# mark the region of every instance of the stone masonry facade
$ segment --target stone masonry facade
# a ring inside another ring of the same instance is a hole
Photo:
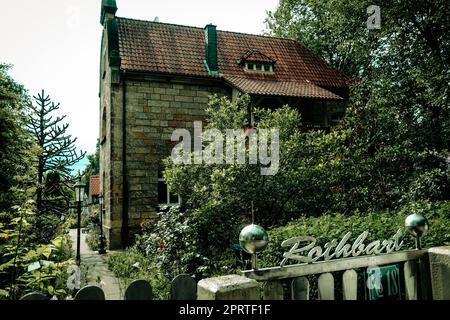
[[[111,78],[105,77],[102,101],[104,114],[102,122],[104,136],[101,145],[101,174],[104,179],[105,213],[104,226],[106,235],[111,248],[119,248],[122,242],[121,235],[123,203],[123,123],[122,119],[124,90],[125,85],[126,131],[126,172],[128,188],[128,225],[131,235],[139,230],[141,223],[148,220],[155,220],[158,207],[158,174],[162,169],[162,159],[170,155],[173,144],[170,140],[172,132],[178,128],[193,129],[194,121],[198,120],[205,121],[205,110],[210,95],[214,94],[231,96],[231,91],[225,87],[201,81],[181,81],[161,79],[143,79],[123,77],[118,84],[107,86]]]

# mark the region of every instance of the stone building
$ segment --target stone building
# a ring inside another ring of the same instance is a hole
[[[304,126],[312,128],[327,128],[342,117],[346,98],[348,93],[347,78],[299,43],[293,40],[216,30],[216,26],[210,24],[201,28],[115,17],[117,9],[116,0],[103,0],[100,21],[103,26],[100,69],[100,177],[105,206],[104,229],[111,249],[127,244],[130,234],[137,230],[144,219],[155,219],[158,205],[179,202],[178,196],[169,193],[161,175],[162,166],[161,159],[170,155],[170,136],[175,128],[193,128],[194,120],[204,120],[208,97],[212,94],[226,95],[233,99],[240,93],[248,93],[251,97],[250,114],[252,106],[277,107],[287,103],[299,109],[305,122]]]

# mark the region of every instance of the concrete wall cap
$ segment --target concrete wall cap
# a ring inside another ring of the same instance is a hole
[[[450,246],[443,246],[439,247],[434,247],[429,249],[428,252],[431,253],[439,254],[450,255]]]
[[[206,289],[211,292],[217,293],[218,292],[228,292],[233,291],[237,289],[244,289],[256,287],[258,286],[258,281],[251,279],[238,275],[227,275],[218,277],[203,279],[199,281],[198,286]]]

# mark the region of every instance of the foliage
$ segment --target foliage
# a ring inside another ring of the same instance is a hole
[[[66,296],[66,276],[67,266],[74,262],[70,259],[71,253],[71,246],[67,234],[67,224],[63,223],[60,218],[64,212],[60,206],[56,215],[45,215],[37,219],[35,202],[29,199],[36,197],[36,193],[44,191],[48,199],[67,196],[67,189],[54,187],[61,182],[60,175],[55,171],[47,171],[45,175],[45,183],[36,186],[36,178],[38,171],[34,161],[38,156],[43,154],[31,133],[27,130],[28,108],[30,101],[24,88],[13,80],[8,74],[9,67],[0,63],[0,299],[16,299],[31,291],[39,291],[50,296],[61,298]],[[34,227],[40,222],[39,233]],[[48,119],[47,124],[54,120]]]
[[[96,150],[94,154],[90,154],[86,156],[89,162],[83,171],[82,175],[87,178],[86,185],[86,190],[90,190],[90,177],[94,175],[98,175],[99,174],[100,166],[100,143],[99,139],[97,139],[96,148]]]
[[[299,112],[286,106],[273,111],[255,108],[254,112],[257,123],[256,134],[260,134],[260,129],[279,129],[279,154],[280,162],[278,172],[274,175],[261,175],[262,164],[221,164],[182,165],[174,164],[170,158],[166,159],[166,168],[164,176],[172,191],[180,194],[183,200],[183,205],[188,212],[211,220],[207,222],[224,220],[228,226],[236,226],[250,220],[250,208],[253,200],[256,215],[259,222],[267,226],[281,224],[288,221],[302,212],[317,214],[329,207],[331,199],[327,193],[328,189],[329,174],[336,164],[335,155],[339,150],[338,142],[346,137],[334,133],[328,136],[323,132],[301,132],[299,126],[301,121]],[[208,109],[208,128],[216,128],[223,132],[227,129],[240,129],[245,121],[248,96],[242,96],[234,103],[225,98],[212,97]],[[245,150],[247,160],[249,150]],[[302,197],[294,196],[301,193]],[[207,213],[212,216],[206,218]]]
[[[89,231],[86,237],[86,242],[89,248],[93,251],[97,251],[99,247],[98,248],[99,242],[100,231],[97,225],[93,227],[88,229]]]
[[[110,270],[112,270],[117,277],[122,280],[123,287],[127,287],[133,280],[142,279],[149,281],[151,283],[153,292],[154,298],[163,300],[168,299],[170,291],[170,280],[165,277],[157,266],[153,256],[147,256],[135,246],[134,247],[128,248],[122,252],[113,253],[109,258],[108,263]]]
[[[0,299],[16,299],[25,294],[32,291],[39,291],[49,296],[56,296],[63,299],[67,294],[65,281],[67,276],[66,272],[69,265],[75,262],[70,258],[71,254],[71,246],[69,241],[67,235],[63,233],[48,244],[34,244],[28,241],[28,236],[31,226],[27,219],[35,213],[29,208],[33,207],[31,201],[20,207],[17,206],[12,208],[15,214],[14,218],[7,224],[0,224],[0,233],[2,237],[0,241]]]
[[[406,1],[384,1],[381,5],[381,30],[367,30],[366,23],[368,16],[366,8],[373,3],[369,1],[357,1],[281,0],[276,12],[270,12],[266,22],[272,34],[297,39],[310,49],[321,56],[333,66],[348,75],[353,81],[351,89],[350,104],[341,127],[338,131],[345,130],[348,134],[339,157],[339,163],[330,174],[334,176],[336,192],[333,201],[337,206],[329,209],[344,212],[356,210],[395,208],[411,200],[424,199],[449,199],[448,165],[450,134],[450,93],[449,89],[450,77],[450,48],[449,19],[445,13],[450,9],[448,0],[413,2]]]
[[[286,106],[274,111],[254,108],[257,130],[264,128],[276,128],[280,130],[279,138],[280,160],[278,174],[264,177],[260,172],[261,165],[239,164],[228,165],[212,164],[186,165],[174,163],[171,158],[166,159],[164,176],[172,191],[180,194],[183,201],[182,215],[171,211],[162,214],[159,222],[154,231],[156,242],[149,238],[153,252],[165,251],[159,258],[162,270],[174,271],[180,260],[187,272],[200,277],[223,273],[226,268],[237,268],[242,265],[231,248],[237,241],[240,230],[250,222],[251,203],[253,202],[256,222],[266,228],[280,226],[303,216],[319,216],[328,212],[339,212],[343,214],[379,212],[385,210],[397,211],[411,200],[444,200],[449,198],[447,177],[449,170],[442,153],[418,152],[417,147],[402,135],[405,128],[395,125],[396,114],[385,113],[378,116],[374,106],[365,107],[356,102],[342,125],[328,133],[320,132],[301,132],[299,126],[301,119],[297,111]],[[212,97],[207,111],[209,120],[207,128],[217,128],[223,132],[227,128],[236,129],[245,125],[245,112],[248,98],[242,95],[235,103],[223,98]],[[364,132],[360,127],[377,126]],[[443,183],[437,188],[437,182]]]
[[[101,234],[100,229],[100,225],[98,219],[98,210],[96,216],[91,215],[91,218],[88,217],[88,218],[90,222],[87,222],[85,227],[88,229],[88,233],[86,237],[86,241],[88,245],[91,250],[96,251],[99,249],[100,237]],[[108,243],[106,238],[104,236],[104,243],[105,247],[108,247]]]
[[[450,10],[448,1],[443,0],[435,1],[424,1],[412,3],[408,1],[384,1],[380,4],[381,14],[381,30],[367,30],[366,22],[369,16],[366,9],[374,3],[368,0],[361,1],[303,0],[281,0],[275,12],[269,12],[266,22],[270,34],[285,37],[297,39],[336,68],[353,78],[366,76],[390,65],[393,72],[406,73],[415,70],[410,76],[417,76],[419,72],[430,71],[430,75],[436,76],[443,70],[442,65],[448,65],[450,51],[448,37],[449,22],[446,12]],[[396,64],[400,62],[407,69],[397,69]],[[446,86],[444,81],[440,86]],[[408,56],[408,60],[401,61]],[[426,66],[432,67],[427,70]],[[433,81],[431,76],[428,80]]]
[[[429,247],[446,245],[450,245],[450,201],[437,202],[425,201],[412,202],[404,206],[398,211],[393,211],[387,210],[379,212],[371,212],[365,213],[357,212],[351,215],[333,214],[325,214],[319,217],[309,217],[305,216],[291,222],[285,226],[275,227],[268,231],[270,241],[268,247],[258,256],[261,267],[278,266],[283,258],[281,255],[289,249],[280,246],[283,241],[292,237],[306,235],[315,237],[318,245],[323,247],[325,243],[333,239],[341,239],[346,232],[351,231],[353,239],[365,230],[369,230],[369,235],[367,239],[367,243],[374,240],[379,240],[388,239],[394,235],[398,229],[404,230],[404,221],[407,216],[414,212],[421,214],[427,218],[430,226],[427,234],[422,238],[422,247]],[[413,237],[405,232],[402,239],[406,248],[414,248],[415,246]],[[293,260],[287,263],[295,263]]]
[[[96,148],[95,154],[91,154],[87,155],[87,159],[89,160],[89,164],[86,167],[83,173],[84,176],[88,177],[93,175],[97,175],[99,174],[100,164],[100,144],[99,139],[97,139]]]
[[[33,143],[31,135],[25,130],[24,117],[24,109],[28,101],[25,88],[14,81],[8,74],[10,66],[2,64],[0,64],[0,211],[5,210],[24,201],[29,193],[34,192],[31,188],[34,177],[33,165],[31,161],[37,151]],[[0,215],[0,223],[2,219]]]
[[[53,221],[59,218],[62,213],[68,209],[71,195],[69,183],[73,181],[70,175],[70,167],[86,156],[84,151],[77,153],[75,144],[78,138],[73,138],[66,132],[69,126],[69,123],[62,123],[66,115],[58,116],[54,117],[59,108],[59,104],[52,102],[49,96],[43,91],[36,96],[33,96],[33,103],[28,104],[28,109],[27,126],[35,141],[39,147],[40,151],[37,157],[37,189],[36,198],[37,214],[35,224],[37,239],[45,243],[54,235],[50,232]],[[50,219],[50,223],[45,222]]]
[[[179,210],[179,206],[172,206],[170,207],[163,207],[159,214],[159,219],[157,224],[148,223],[144,227],[144,235],[137,239],[137,247],[149,257],[154,257],[157,266],[162,274],[169,280],[182,273],[192,274],[198,280],[205,276],[209,276],[231,272],[235,269],[238,262],[226,236],[219,234],[214,235],[208,232],[208,220],[203,219],[199,216],[189,216]],[[209,246],[207,242],[216,244],[220,242],[223,246],[220,249],[215,246]],[[225,234],[228,227],[225,225],[221,231]],[[215,227],[210,230],[218,231]],[[210,236],[208,239],[202,238]]]

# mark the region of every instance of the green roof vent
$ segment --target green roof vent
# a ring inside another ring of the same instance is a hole
[[[205,33],[205,64],[209,74],[212,75],[217,75],[219,70],[218,69],[217,46],[217,35],[216,26],[212,24],[209,24],[204,27]]]

